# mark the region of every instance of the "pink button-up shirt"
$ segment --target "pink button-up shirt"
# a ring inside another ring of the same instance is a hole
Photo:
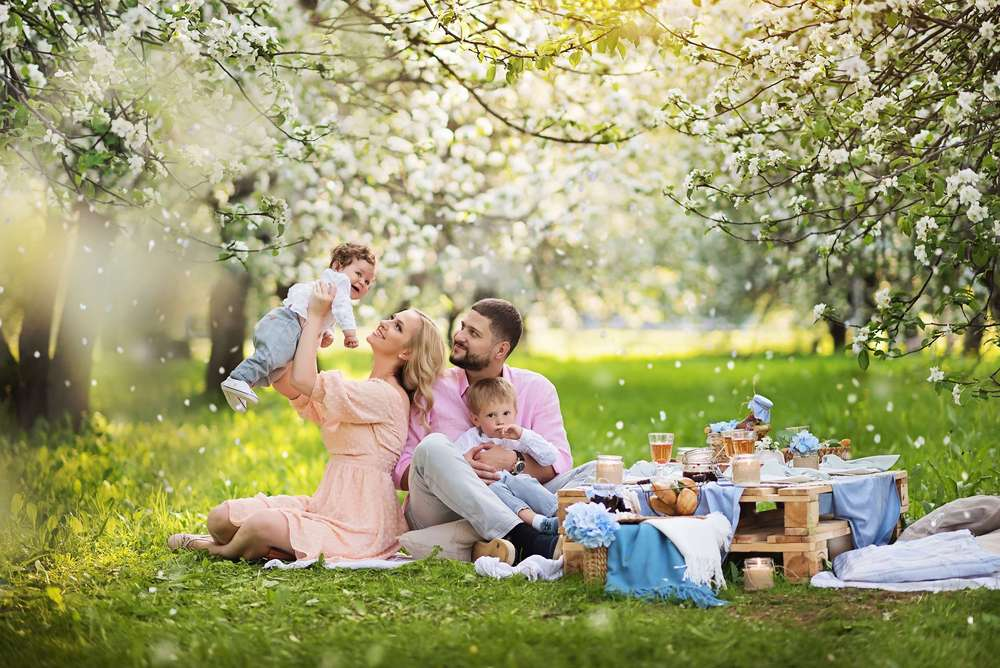
[[[517,423],[536,432],[557,448],[557,456],[553,465],[556,475],[572,468],[572,458],[561,414],[558,395],[554,386],[547,378],[536,372],[504,365],[501,375],[514,386],[517,396]],[[453,441],[473,426],[465,400],[469,384],[465,370],[458,368],[449,368],[432,387],[434,403],[429,416],[430,428],[425,427],[416,411],[411,411],[408,436],[393,475],[396,487],[400,488],[401,478],[410,465],[414,451],[419,443],[430,433],[442,433]]]

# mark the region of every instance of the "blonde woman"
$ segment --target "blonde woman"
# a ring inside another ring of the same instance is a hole
[[[338,371],[317,372],[315,359],[324,314],[329,312],[336,289],[328,283],[317,282],[308,306],[308,315],[290,370],[273,386],[288,398],[302,416],[319,424],[330,458],[318,490],[311,496],[264,496],[225,501],[210,512],[207,523],[211,535],[176,534],[167,539],[170,549],[202,550],[224,558],[253,560],[272,555],[306,560],[322,556],[328,560],[386,558],[399,549],[398,536],[407,529],[391,478],[406,438],[411,401],[418,413],[426,416],[433,406],[431,387],[442,371],[446,354],[443,340],[435,324],[422,312],[409,308],[383,321],[367,339],[374,355],[371,376],[365,381],[346,381]]]

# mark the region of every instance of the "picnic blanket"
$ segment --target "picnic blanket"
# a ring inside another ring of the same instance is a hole
[[[406,555],[398,554],[386,559],[345,560],[335,561],[324,561],[323,566],[328,569],[371,569],[384,570],[397,568],[417,561]],[[308,559],[286,562],[279,559],[271,559],[264,564],[263,569],[270,569],[287,570],[308,568],[318,562],[318,559]]]
[[[627,595],[645,599],[690,601],[701,608],[725,605],[724,601],[717,598],[710,587],[685,580],[686,564],[683,556],[676,546],[648,522],[636,525],[622,525],[616,533],[616,539],[608,549],[608,570],[605,588],[606,593]]]
[[[725,580],[722,570],[722,554],[728,550],[732,528],[725,516],[720,513],[711,513],[703,518],[685,517],[672,517],[645,521],[664,534],[683,556],[686,566],[684,579],[697,584],[725,587]]]
[[[730,484],[713,483],[704,484],[700,490],[698,505],[695,511],[695,515],[702,516],[711,513],[722,513],[730,523],[730,528],[724,549],[728,550],[740,518],[740,506],[739,501],[743,491],[741,487]]]
[[[849,478],[832,482],[832,502],[831,513],[837,518],[846,519],[849,523],[855,548],[864,548],[871,545],[883,545],[887,544],[899,519],[901,505],[894,475],[890,473]]]
[[[819,573],[810,581],[816,587],[856,587],[885,589],[895,591],[937,591],[981,587],[1000,589],[1000,557],[985,550],[978,544],[970,531],[965,529],[883,546],[871,546],[846,552],[836,557],[833,563],[833,573]]]

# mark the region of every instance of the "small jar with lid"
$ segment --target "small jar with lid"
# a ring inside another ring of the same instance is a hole
[[[759,485],[760,481],[761,461],[753,455],[749,454],[741,454],[735,456],[732,461],[732,479],[734,484],[745,485]]]
[[[595,475],[597,483],[623,484],[624,470],[622,457],[618,455],[598,455]]]

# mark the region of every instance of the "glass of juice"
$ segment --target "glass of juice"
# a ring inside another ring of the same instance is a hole
[[[670,462],[674,441],[674,433],[648,433],[648,438],[650,447],[651,459],[657,464],[666,464]]]
[[[735,430],[727,430],[722,433],[724,449],[730,459],[734,454],[734,440]]]
[[[733,436],[733,444],[734,454],[753,454],[755,447],[755,432],[752,430],[735,430]]]

